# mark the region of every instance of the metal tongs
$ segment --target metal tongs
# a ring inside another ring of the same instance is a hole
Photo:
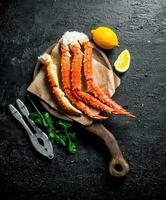
[[[48,159],[53,159],[54,155],[53,152],[53,148],[51,143],[47,135],[38,127],[36,125],[33,120],[32,120],[27,116],[29,116],[29,112],[27,108],[23,102],[19,99],[17,99],[16,102],[18,107],[22,114],[21,116],[20,112],[11,104],[9,104],[9,108],[12,114],[23,126],[27,132],[31,142],[33,146],[38,152],[44,156],[50,158]],[[22,115],[25,117],[32,127],[34,129],[35,133],[33,135],[33,133],[24,120],[22,116]]]

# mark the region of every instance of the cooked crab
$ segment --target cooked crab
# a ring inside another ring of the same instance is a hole
[[[67,32],[63,35],[62,39],[62,43],[61,47],[62,51],[62,59],[61,63],[62,71],[62,75],[64,91],[66,87],[68,87],[67,83],[71,85],[72,85],[72,94],[76,96],[74,98],[84,102],[84,103],[97,109],[101,111],[104,111],[120,115],[127,115],[131,117],[135,117],[133,115],[124,109],[114,101],[97,86],[95,85],[93,81],[92,58],[92,50],[93,46],[89,41],[88,37],[85,34],[77,32],[73,31],[75,32]],[[81,72],[83,55],[85,55],[84,56],[83,65],[84,76],[88,90],[89,89],[91,93],[92,94],[82,91],[81,84]],[[71,70],[70,68],[70,51],[73,55]],[[80,46],[80,45],[84,47],[84,54],[82,52]],[[69,67],[67,68],[64,63],[67,63]],[[68,70],[68,74],[66,73],[65,75],[65,70]],[[64,79],[66,80],[67,78],[68,82],[64,81]],[[93,94],[94,96],[90,95]]]
[[[62,56],[61,61],[61,72],[63,85],[63,89],[66,95],[71,102],[80,110],[84,113],[91,118],[98,120],[107,119],[107,117],[103,116],[97,115],[84,103],[77,98],[74,94],[72,89],[71,80],[71,76],[70,59],[71,55],[70,54],[68,46],[67,46],[64,44],[62,44],[61,47]]]
[[[43,64],[44,64],[48,79],[49,83],[50,83],[50,87],[56,101],[61,109],[66,113],[73,115],[81,115],[81,114],[80,110],[76,109],[69,101],[66,97],[63,91],[60,89],[59,84],[58,76],[57,67],[53,62],[53,61],[50,55],[46,53],[45,53],[38,58]]]

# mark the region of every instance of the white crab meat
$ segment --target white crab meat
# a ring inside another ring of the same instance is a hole
[[[67,32],[62,36],[63,44],[67,46],[68,45],[74,44],[78,44],[78,40],[81,44],[84,42],[89,40],[87,35],[83,33],[75,31],[69,32],[69,31]]]

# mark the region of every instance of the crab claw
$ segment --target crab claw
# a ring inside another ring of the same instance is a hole
[[[71,78],[70,59],[71,55],[70,57],[69,48],[65,46],[67,45],[61,44],[61,50],[62,54],[61,61],[61,73],[62,77],[63,89],[65,93],[65,94],[70,101],[72,103],[80,110],[89,117],[94,119],[99,120],[105,119],[108,117],[103,116],[95,115],[97,114],[84,103],[74,96],[71,83]]]
[[[69,101],[66,97],[64,93],[59,86],[58,74],[58,70],[56,65],[54,64],[52,59],[50,55],[46,53],[44,54],[38,58],[44,65],[47,73],[48,81],[49,81],[51,90],[56,102],[57,102],[60,108],[66,113],[73,115],[81,115],[81,114],[80,110],[76,109]]]

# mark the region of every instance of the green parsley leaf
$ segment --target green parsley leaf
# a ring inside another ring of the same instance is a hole
[[[42,113],[40,112],[30,97],[29,96],[30,101],[34,107],[36,111],[29,114],[29,118],[33,120],[37,125],[38,123],[41,127],[45,128],[48,133],[48,136],[50,140],[52,143],[55,142],[63,146],[66,146],[69,152],[73,154],[76,153],[76,146],[75,142],[76,140],[75,133],[70,130],[71,129],[73,125],[72,122],[70,122],[63,120],[59,120],[55,122],[53,120],[48,112]],[[57,127],[55,130],[54,125],[54,124],[56,125],[57,123]]]

